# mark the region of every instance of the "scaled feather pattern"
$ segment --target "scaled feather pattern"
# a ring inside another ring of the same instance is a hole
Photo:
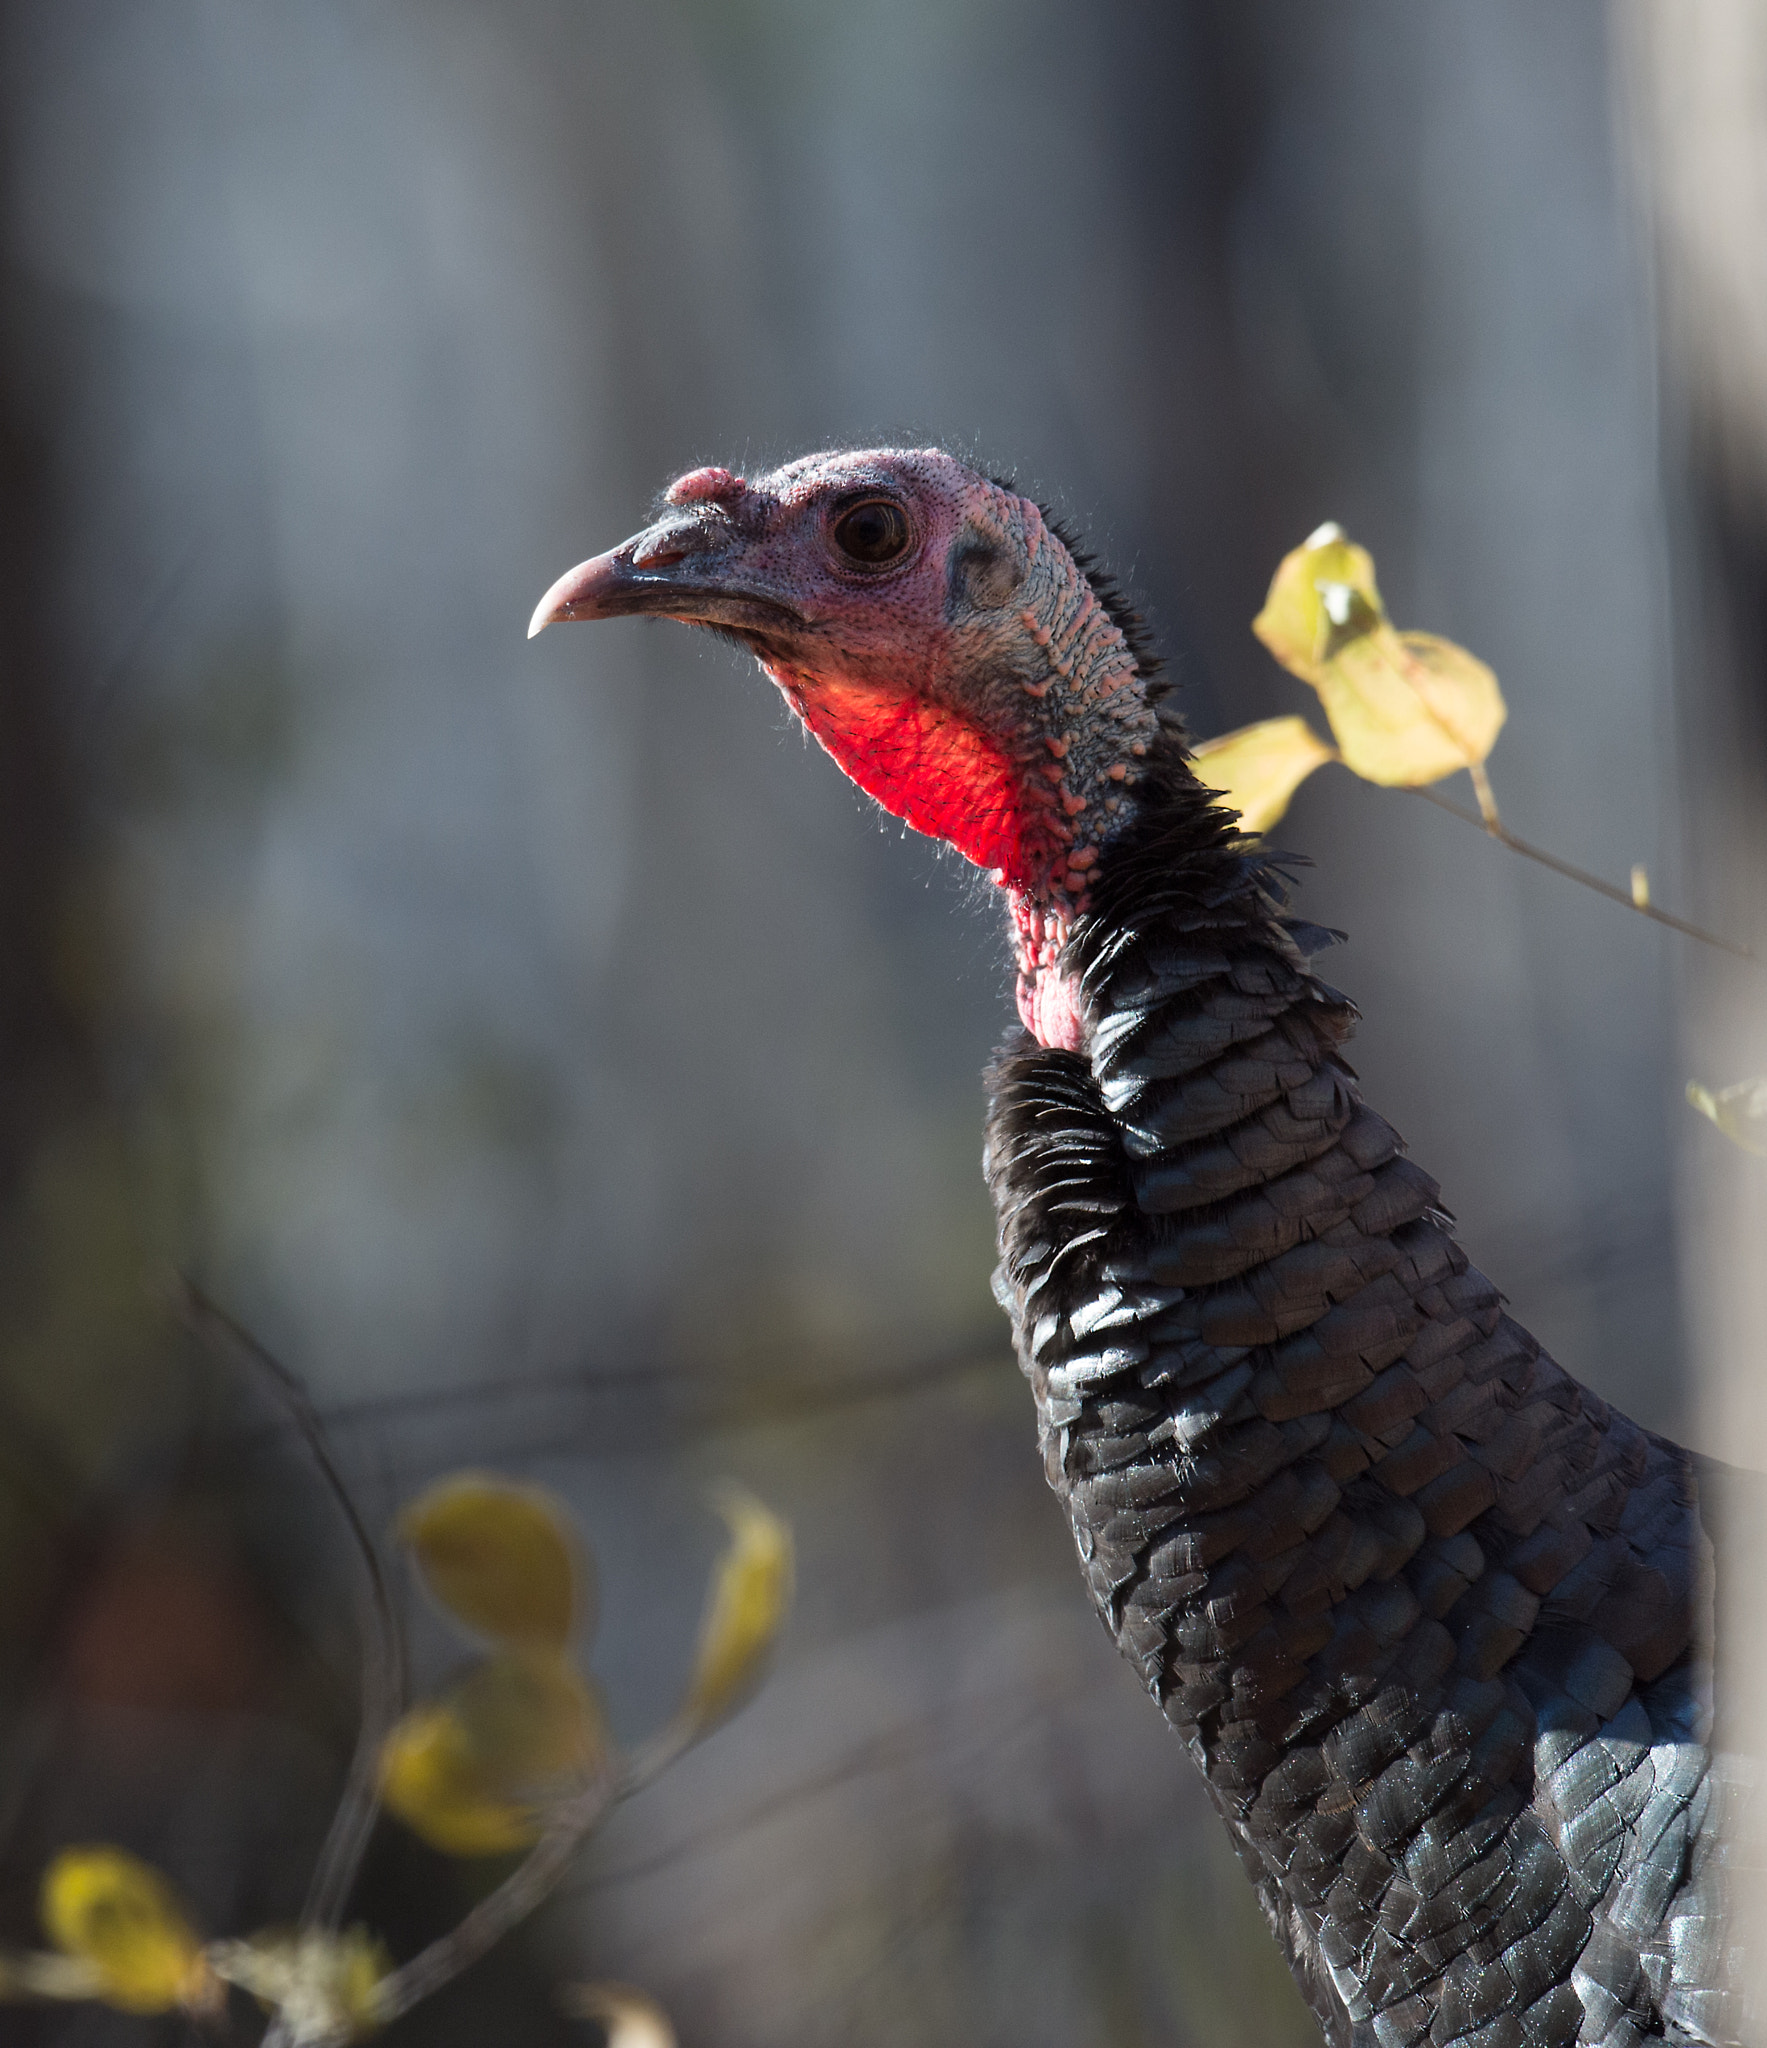
[[[1045,1471],[1067,1509],[1097,1610],[1198,1763],[1305,1994],[1335,2044],[1479,2043],[1479,2048],[1744,2039],[1741,1988],[1727,1979],[1726,1837],[1753,1779],[1711,1749],[1712,1467],[1637,1427],[1554,1365],[1456,1243],[1433,1183],[1363,1100],[1340,1051],[1355,1022],[1351,1006],[1313,974],[1273,874],[1220,833],[1155,811],[1107,860],[1100,907],[1072,939],[1092,1028],[1085,1056],[1018,1041],[992,1070],[988,1162],[1003,1239],[997,1286],[1036,1398]]]

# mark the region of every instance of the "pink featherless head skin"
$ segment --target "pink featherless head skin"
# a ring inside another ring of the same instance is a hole
[[[530,636],[553,622],[650,613],[713,629],[750,647],[803,723],[856,783],[912,827],[948,842],[991,875],[1010,897],[1023,1019],[1045,1044],[1079,1045],[1084,1029],[1075,992],[1059,969],[1070,920],[1087,908],[1101,845],[1127,821],[1142,764],[1159,728],[1145,671],[1120,626],[1036,504],[935,448],[828,452],[803,458],[752,480],[712,466],[679,477],[650,527],[562,576],[535,609]]]

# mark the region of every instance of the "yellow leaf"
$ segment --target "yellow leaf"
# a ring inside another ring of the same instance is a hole
[[[1315,768],[1337,757],[1300,716],[1287,716],[1262,721],[1199,744],[1191,756],[1200,781],[1220,792],[1220,803],[1238,812],[1245,832],[1256,836],[1265,832],[1283,816],[1296,788]]]
[[[576,1530],[564,1505],[544,1489],[514,1484],[491,1475],[464,1473],[437,1482],[405,1508],[398,1529],[431,1593],[461,1624],[500,1645],[562,1650],[579,1625],[586,1625],[589,1590],[587,1566]]]
[[[388,1736],[381,1753],[381,1795],[385,1805],[433,1847],[449,1855],[472,1857],[506,1854],[530,1847],[543,1831],[548,1807],[576,1790],[606,1754],[609,1739],[593,1689],[560,1659],[540,1654],[507,1653],[487,1659],[439,1700],[421,1705],[403,1717]]]
[[[1366,550],[1350,542],[1336,522],[1327,522],[1281,561],[1252,629],[1279,661],[1304,680],[1316,683],[1322,663],[1350,638],[1385,621],[1385,610],[1375,581],[1374,564]]]
[[[1346,645],[1325,664],[1318,688],[1345,764],[1365,779],[1389,786],[1419,786],[1485,761],[1504,721],[1506,710],[1495,676],[1483,663],[1451,642],[1423,633],[1398,633],[1384,625]]]
[[[440,1853],[463,1858],[508,1854],[532,1846],[543,1830],[533,1810],[490,1792],[467,1736],[456,1717],[442,1706],[421,1706],[408,1713],[389,1734],[381,1754],[381,1795],[385,1806]]]
[[[122,2010],[143,2014],[210,2005],[215,1989],[200,1942],[169,1885],[151,1867],[124,1851],[104,1844],[62,1850],[51,1863],[41,1885],[40,1911],[46,1932],[62,1952],[91,1966],[98,1980],[97,1996]]]
[[[588,1682],[559,1657],[511,1652],[487,1658],[443,1698],[467,1734],[495,1789],[541,1796],[552,1786],[577,1784],[599,1764],[609,1744],[599,1700]]]
[[[394,1966],[386,1948],[365,1928],[358,1926],[336,1933],[319,1930],[264,1933],[247,1940],[215,1944],[212,1953],[217,1974],[242,1987],[279,2012],[296,2042],[351,2040],[371,2031],[380,2022],[378,1987]]]
[[[724,1489],[717,1503],[729,1526],[732,1540],[714,1572],[694,1670],[681,1710],[683,1719],[696,1728],[706,1729],[732,1712],[755,1685],[790,1604],[792,1585],[792,1545],[789,1527],[753,1496],[733,1486]]]
[[[1421,786],[1485,762],[1506,718],[1506,707],[1494,672],[1464,649],[1434,634],[1397,631],[1385,615],[1368,552],[1348,542],[1336,527],[1325,527],[1281,562],[1253,630],[1276,657],[1319,692],[1344,763],[1362,778],[1388,786]]]
[[[1757,1077],[1713,1091],[1696,1082],[1687,1083],[1686,1099],[1743,1150],[1767,1157],[1767,1077]]]

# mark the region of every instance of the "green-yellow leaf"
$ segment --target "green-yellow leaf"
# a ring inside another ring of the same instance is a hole
[[[1687,1083],[1686,1099],[1743,1150],[1767,1157],[1767,1077],[1758,1077],[1713,1091],[1696,1082]]]
[[[429,1704],[411,1710],[390,1733],[381,1753],[381,1795],[385,1806],[439,1853],[463,1858],[510,1854],[533,1845],[543,1830],[534,1809],[491,1792],[468,1737],[455,1716],[444,1707]]]
[[[214,1998],[214,1983],[197,1936],[170,1886],[149,1866],[122,1850],[105,1844],[65,1849],[53,1859],[41,1884],[40,1911],[46,1933],[62,1952],[90,1966],[97,1979],[96,1997],[123,2010],[140,2014],[209,2006]]]
[[[793,1572],[792,1542],[788,1526],[753,1496],[733,1486],[723,1490],[717,1503],[729,1526],[732,1540],[714,1571],[695,1666],[681,1710],[683,1721],[702,1731],[729,1715],[747,1696],[758,1681],[790,1604]]]
[[[1388,786],[1421,786],[1485,762],[1506,718],[1506,707],[1495,674],[1466,650],[1434,634],[1397,631],[1385,615],[1368,552],[1348,542],[1335,525],[1322,528],[1281,563],[1253,629],[1278,660],[1319,692],[1344,763],[1362,778]]]
[[[444,1854],[467,1857],[507,1854],[531,1846],[544,1830],[548,1808],[576,1790],[605,1757],[609,1744],[601,1709],[592,1688],[561,1659],[545,1654],[506,1653],[488,1658],[440,1698],[414,1708],[394,1727],[382,1749],[380,1779],[383,1803],[422,1838]]]
[[[432,1595],[462,1625],[502,1646],[559,1651],[589,1622],[590,1572],[576,1530],[565,1505],[544,1489],[514,1484],[491,1475],[464,1473],[437,1482],[404,1509],[397,1527]]]
[[[1253,630],[1279,662],[1303,679],[1316,684],[1323,662],[1349,639],[1385,621],[1385,611],[1377,586],[1372,558],[1366,550],[1350,542],[1336,522],[1327,522],[1281,561],[1272,581],[1264,607],[1253,622]]]
[[[1345,764],[1364,779],[1387,786],[1421,786],[1485,761],[1507,714],[1494,673],[1463,649],[1429,634],[1398,633],[1385,624],[1349,642],[1323,665],[1317,687]]]
[[[1314,769],[1335,758],[1334,750],[1321,741],[1302,717],[1292,715],[1262,721],[1203,742],[1193,750],[1193,764],[1201,782],[1221,792],[1220,803],[1238,812],[1245,832],[1256,836],[1265,832],[1283,816],[1296,789]]]
[[[653,1997],[633,1985],[611,1981],[566,1985],[558,1993],[558,2005],[568,2015],[595,2021],[605,2032],[607,2048],[676,2048],[676,2035],[665,2011]]]
[[[212,1954],[217,1974],[237,1984],[280,2013],[295,2042],[353,2040],[373,2030],[380,2020],[378,1987],[394,1966],[386,1948],[365,1928],[358,1926],[336,1933],[320,1930],[263,1933],[248,1940],[215,1944]]]

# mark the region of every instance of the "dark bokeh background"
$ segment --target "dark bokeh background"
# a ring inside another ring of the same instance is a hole
[[[729,649],[636,622],[522,641],[532,601],[561,568],[629,533],[673,473],[883,437],[940,438],[1055,500],[1143,595],[1203,734],[1306,703],[1246,631],[1277,557],[1328,516],[1373,547],[1394,616],[1462,639],[1498,668],[1512,709],[1491,770],[1512,826],[1618,881],[1643,860],[1659,900],[1751,935],[1767,645],[1765,27],[1745,0],[1689,0],[1673,36],[1647,6],[1508,0],[817,5],[805,0],[304,0],[271,9],[200,0],[5,3],[0,140],[0,1936],[31,1939],[35,1874],[62,1840],[123,1839],[173,1872],[217,1933],[293,1913],[351,1729],[347,1559],[293,1437],[258,1393],[193,1354],[163,1311],[167,1272],[192,1269],[310,1383],[371,1520],[439,1470],[489,1462],[567,1493],[603,1560],[602,1675],[628,1732],[663,1713],[685,1668],[714,1531],[706,1482],[735,1472],[793,1519],[801,1604],[774,1683],[748,1715],[612,1824],[541,1928],[403,2028],[409,2041],[564,2041],[549,1985],[593,1972],[648,1984],[694,2043],[1281,2044],[1310,2036],[1184,1759],[1089,1616],[989,1292],[978,1072],[1009,1017],[996,917],[960,867],[867,809]],[[1752,987],[1429,807],[1323,774],[1281,830],[1311,861],[1304,910],[1353,934],[1331,971],[1366,1010],[1357,1065],[1459,1215],[1465,1242],[1563,1362],[1645,1421],[1748,1456],[1767,1423],[1694,1367],[1752,1357],[1748,1304],[1724,1306],[1753,1182],[1680,1104],[1685,1074],[1735,1079],[1756,1027]],[[446,1921],[477,1881],[383,1831],[361,1909],[407,1947]],[[6,2022],[42,2042],[144,2041],[151,2025],[79,2007]],[[421,1678],[454,1653],[413,1615]]]

